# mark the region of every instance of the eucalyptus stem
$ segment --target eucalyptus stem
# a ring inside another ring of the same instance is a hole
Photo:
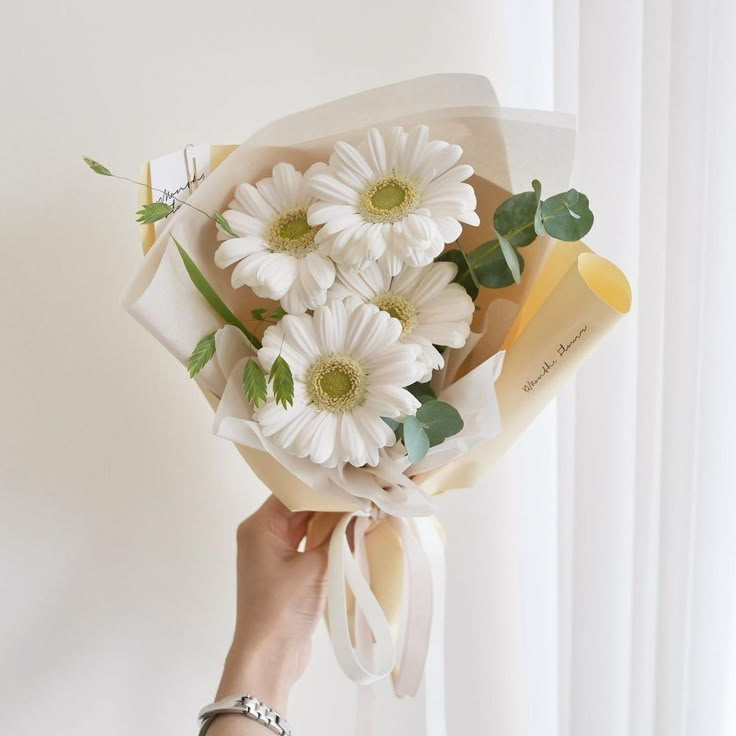
[[[479,290],[481,286],[478,280],[473,267],[469,259],[462,246],[458,237],[455,242],[468,268],[469,273],[474,284]]]

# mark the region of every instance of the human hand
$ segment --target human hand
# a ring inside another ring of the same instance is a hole
[[[306,668],[310,656],[312,635],[323,613],[326,595],[327,542],[323,541],[302,553],[297,550],[305,535],[313,512],[290,512],[275,496],[271,496],[260,509],[240,524],[237,534],[237,610],[235,632],[216,698],[237,694],[249,693],[284,714],[290,689]],[[232,720],[222,716],[213,723],[207,736],[223,736],[232,732],[218,728],[232,728]],[[241,717],[238,734],[245,733]]]

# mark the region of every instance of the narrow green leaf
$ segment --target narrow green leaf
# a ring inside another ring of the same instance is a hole
[[[434,260],[438,261],[451,262],[457,266],[458,271],[453,281],[459,284],[465,288],[471,299],[476,300],[480,289],[473,279],[468,260],[462,251],[455,249],[449,249],[444,252]]]
[[[534,227],[535,214],[538,202],[536,193],[532,191],[526,191],[512,196],[500,204],[494,214],[494,229],[497,234],[505,238],[515,248],[529,246],[536,238],[536,233]]]
[[[242,380],[246,399],[257,408],[262,403],[266,400],[267,394],[267,385],[265,373],[259,364],[253,358],[249,358],[244,367]]]
[[[233,237],[239,237],[232,229],[230,225],[227,220],[221,212],[215,211],[214,216],[215,220],[226,233]]]
[[[504,288],[515,283],[513,275],[507,263],[498,240],[494,240],[483,244],[467,254],[468,258],[481,285],[487,288]],[[519,265],[519,272],[523,275],[524,267],[524,260],[520,253],[515,250]]]
[[[213,332],[200,340],[195,347],[188,361],[188,369],[190,378],[194,378],[205,366],[211,360],[214,355],[216,350],[215,341],[215,333]]]
[[[285,310],[280,306],[275,309],[271,311],[268,315],[267,319],[268,319],[276,323],[282,319],[287,314]]]
[[[430,444],[429,438],[424,428],[416,417],[410,416],[404,421],[403,428],[404,443],[410,460],[415,463],[424,458],[429,450]]]
[[[136,214],[138,215],[137,222],[143,224],[152,224],[170,215],[173,211],[172,206],[164,202],[155,202],[144,204]]]
[[[438,400],[426,402],[417,412],[416,418],[425,430],[428,436],[431,447],[442,443],[445,439],[458,433],[463,429],[464,423],[458,411],[452,406],[446,402]]]
[[[112,176],[111,171],[106,167],[101,164],[90,157],[84,156],[83,160],[92,171],[100,175],[107,176]]]
[[[284,409],[293,404],[294,392],[294,384],[292,372],[286,360],[280,355],[274,360],[269,377],[269,382],[272,382],[275,401],[282,405]]]
[[[229,309],[212,287],[186,251],[172,235],[173,240],[184,263],[186,269],[194,285],[211,306],[222,318],[225,322],[240,329],[256,350],[262,347],[259,339],[248,330]]]
[[[258,308],[251,311],[251,315],[253,319],[259,321],[263,321],[267,312],[266,308]]]
[[[498,238],[505,261],[512,275],[514,282],[518,284],[521,280],[521,275],[518,255],[511,243],[503,236],[498,233]]]

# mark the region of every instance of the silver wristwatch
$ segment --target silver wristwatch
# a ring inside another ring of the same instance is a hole
[[[215,718],[222,714],[241,714],[258,722],[280,736],[291,736],[291,730],[288,722],[271,708],[249,694],[240,696],[230,696],[209,705],[201,710],[198,717],[201,723],[199,736],[204,736]]]

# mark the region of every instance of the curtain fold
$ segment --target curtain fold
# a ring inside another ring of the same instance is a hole
[[[736,361],[731,296],[736,267],[730,223],[731,173],[736,166],[736,94],[734,90],[736,6],[726,0],[626,0],[622,2],[554,0],[555,107],[578,116],[578,146],[573,185],[589,194],[597,218],[590,244],[624,268],[633,285],[635,308],[556,402],[556,429],[539,440],[556,443],[556,680],[548,684],[558,699],[553,710],[542,697],[526,708],[555,714],[555,727],[528,721],[528,734],[568,736],[717,736],[736,733],[736,496],[736,394],[732,372]],[[540,558],[550,550],[544,540],[527,552]],[[540,632],[526,629],[524,635],[535,641]],[[534,523],[528,523],[521,534],[534,534]]]

